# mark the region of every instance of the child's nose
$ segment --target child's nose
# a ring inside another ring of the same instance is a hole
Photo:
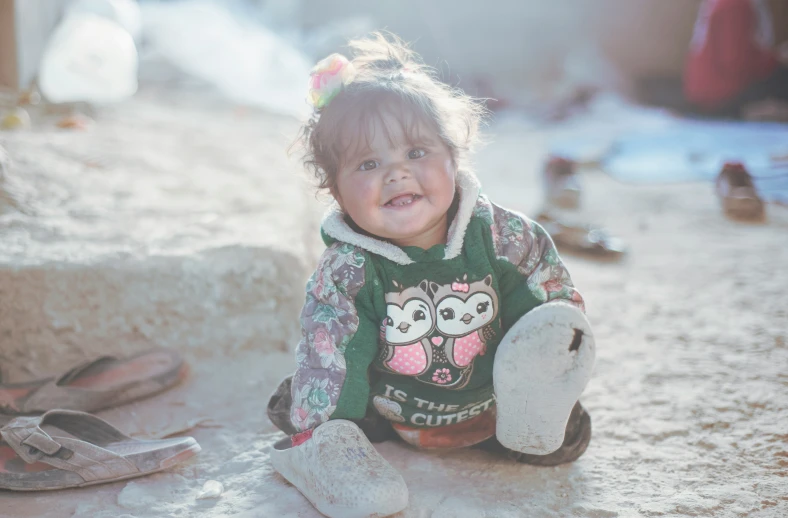
[[[399,162],[391,165],[385,179],[385,183],[392,183],[406,179],[410,177],[411,173],[409,168],[406,163]]]

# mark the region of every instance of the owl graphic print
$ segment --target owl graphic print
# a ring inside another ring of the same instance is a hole
[[[421,382],[449,389],[460,389],[466,386],[472,375],[475,357],[486,354],[486,344],[497,336],[493,324],[498,314],[498,296],[492,285],[492,275],[487,275],[481,280],[469,282],[467,273],[450,283],[442,284],[424,279],[416,286],[406,288],[396,281],[391,281],[395,290],[385,293],[387,314],[381,326],[381,366],[389,372],[414,377]]]

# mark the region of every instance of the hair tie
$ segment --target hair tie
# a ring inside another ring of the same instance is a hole
[[[335,53],[325,58],[316,64],[310,73],[310,79],[309,102],[316,109],[321,109],[328,105],[331,100],[340,92],[343,86],[349,84],[355,76],[355,67],[347,58],[340,54]]]

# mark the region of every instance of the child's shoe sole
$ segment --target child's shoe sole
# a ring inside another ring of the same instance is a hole
[[[595,343],[589,322],[577,307],[561,302],[551,302],[538,307],[520,318],[505,335],[496,353],[493,373],[497,407],[496,436],[499,442],[508,449],[533,455],[546,455],[560,448],[564,439],[564,434],[571,411],[590,378],[595,358]]]

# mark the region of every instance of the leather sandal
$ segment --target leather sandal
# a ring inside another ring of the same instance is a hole
[[[763,221],[765,217],[765,210],[764,203],[758,194],[753,182],[752,177],[742,163],[729,162],[724,165],[715,182],[715,190],[726,215],[734,219],[756,221]]]
[[[52,410],[41,416],[15,418],[0,429],[0,489],[23,491],[51,490],[87,486],[138,477],[166,469],[195,455],[201,448],[192,437],[183,437],[159,440],[136,440],[124,434],[104,420],[87,413],[67,410]],[[57,429],[49,433],[43,429],[44,425]]]
[[[76,366],[57,378],[46,378],[24,383],[0,384],[0,415],[25,415],[38,414],[54,409],[65,409],[92,412],[125,404],[138,399],[151,396],[169,388],[185,378],[188,368],[179,354],[172,349],[153,349],[125,358],[103,356]]]

